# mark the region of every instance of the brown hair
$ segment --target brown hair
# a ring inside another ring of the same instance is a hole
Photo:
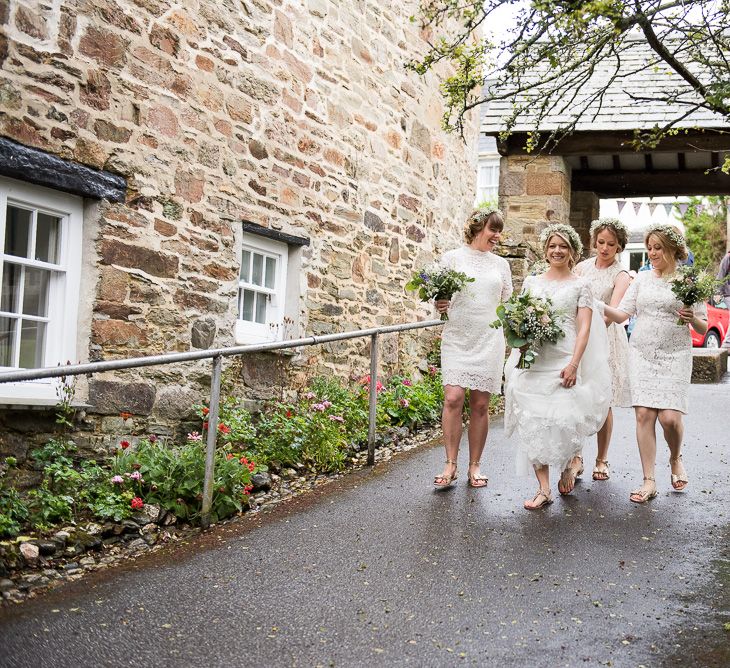
[[[648,246],[650,236],[655,236],[659,241],[664,249],[671,253],[676,262],[682,262],[686,260],[688,256],[687,247],[683,240],[683,236],[677,227],[671,226],[671,229],[675,234],[668,234],[660,228],[649,229],[646,233],[644,240],[645,246]],[[679,240],[683,243],[678,243]]]
[[[600,233],[606,230],[610,231],[615,235],[620,252],[625,249],[628,242],[628,235],[626,229],[622,226],[613,225],[609,220],[598,220],[592,225],[591,242],[591,247],[596,249],[597,243],[597,238]]]
[[[463,232],[466,243],[470,244],[478,234],[488,227],[492,230],[501,232],[504,227],[503,215],[499,210],[491,210],[487,211],[476,209],[471,212],[465,224]]]

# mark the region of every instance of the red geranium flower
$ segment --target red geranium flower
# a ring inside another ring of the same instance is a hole
[[[205,407],[203,407],[202,412],[203,415],[208,415],[209,413],[209,408]]]
[[[134,497],[131,501],[131,505],[132,509],[136,510],[140,510],[144,507],[144,503],[141,497]]]
[[[224,434],[228,434],[231,433],[231,428],[224,424],[225,423],[220,423],[218,426],[218,431]]]
[[[120,417],[125,421],[131,418],[132,417],[132,413],[126,412],[120,412]]]
[[[119,445],[124,450],[125,450],[130,447],[130,442],[126,440],[122,440]]]

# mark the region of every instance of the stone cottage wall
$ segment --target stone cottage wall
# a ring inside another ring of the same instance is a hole
[[[88,246],[83,279],[90,301],[78,358],[96,360],[233,344],[242,220],[310,239],[302,255],[297,311],[289,337],[345,330],[424,318],[430,312],[401,289],[412,269],[458,243],[461,224],[474,199],[473,128],[466,142],[440,131],[442,109],[435,77],[420,78],[405,71],[402,63],[426,48],[420,32],[408,19],[418,6],[416,0],[182,0],[88,0],[43,2],[0,0],[0,135],[82,164],[121,174],[129,180],[126,202],[92,205],[84,225]],[[207,365],[140,370],[97,378],[91,382],[88,432],[94,442],[110,444],[120,431],[131,428],[115,414],[128,410],[160,428],[187,413],[208,381]],[[270,356],[236,366],[253,398],[265,395],[272,383],[300,383],[309,376],[328,371],[345,375],[365,367],[366,341],[307,350],[296,356]],[[406,334],[383,341],[385,367],[414,366],[422,356],[422,336]]]

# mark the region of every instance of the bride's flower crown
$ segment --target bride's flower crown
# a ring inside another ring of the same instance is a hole
[[[628,239],[629,231],[626,225],[618,219],[608,217],[606,218],[602,218],[592,221],[590,228],[590,235],[592,239],[597,229],[606,227],[610,228],[615,232],[623,232]]]
[[[551,236],[556,233],[564,237],[567,237],[573,250],[577,255],[581,255],[583,251],[583,246],[579,236],[575,229],[568,225],[561,223],[554,223],[542,230],[539,239],[540,246],[543,247]]]
[[[661,224],[653,225],[646,229],[644,237],[646,240],[653,232],[658,232],[664,235],[676,246],[681,249],[686,248],[686,242],[683,236],[676,231],[672,226]]]

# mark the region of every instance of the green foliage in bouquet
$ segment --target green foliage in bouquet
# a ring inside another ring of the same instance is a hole
[[[465,273],[445,268],[437,268],[431,270],[423,269],[415,272],[412,278],[405,286],[407,290],[417,290],[421,300],[425,302],[432,300],[449,300],[458,292],[464,289],[467,283],[474,282],[475,278],[467,276]],[[448,320],[448,315],[444,312],[441,316],[441,320]]]
[[[717,289],[718,281],[712,276],[694,266],[683,265],[678,268],[674,276],[669,282],[672,290],[676,297],[683,303],[685,307],[689,308],[698,303],[704,302],[711,298]],[[677,325],[685,325],[684,321],[680,317],[677,321]]]

